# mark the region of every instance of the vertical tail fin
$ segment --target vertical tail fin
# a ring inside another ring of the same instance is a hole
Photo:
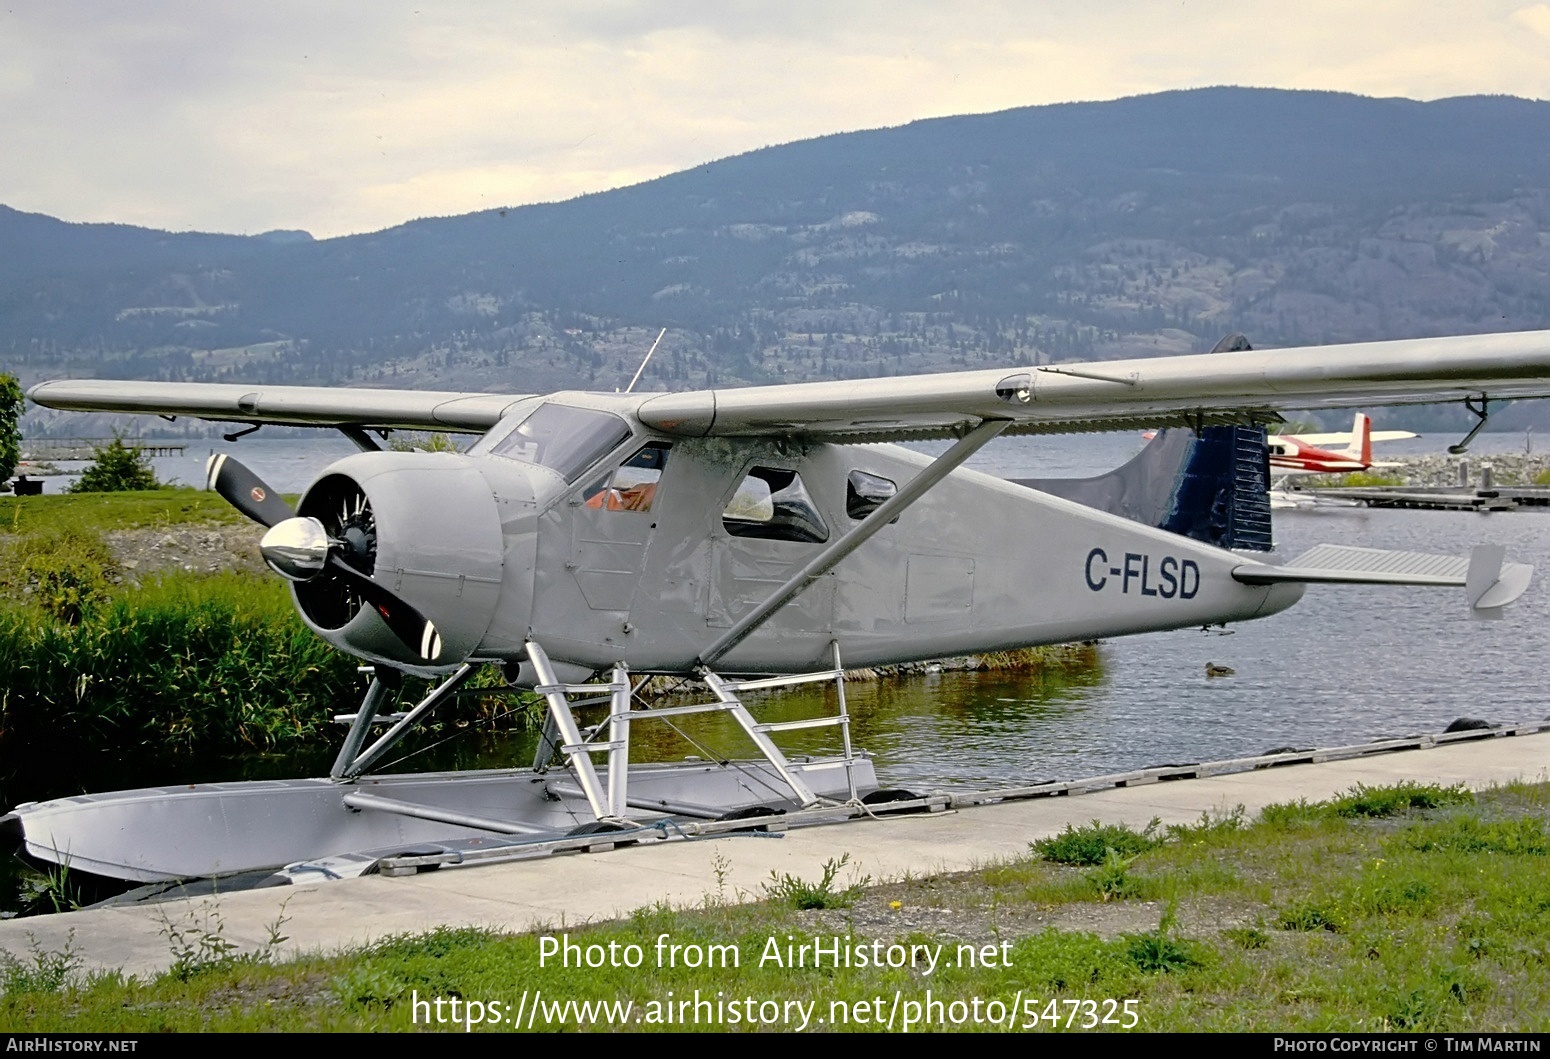
[[[1354,417],[1351,438],[1344,453],[1354,460],[1358,460],[1365,466],[1370,466],[1373,461],[1371,420],[1365,413],[1357,412]]]
[[[1367,419],[1367,412],[1356,412],[1356,417],[1352,421],[1352,435],[1341,452],[1342,456],[1348,456],[1361,462],[1362,467],[1372,467],[1372,420]]]
[[[1216,546],[1235,550],[1270,551],[1273,547],[1271,519],[1267,435],[1263,427],[1207,427],[1198,434],[1176,428],[1160,431],[1136,457],[1109,473],[1086,479],[1013,479],[1020,484]]]

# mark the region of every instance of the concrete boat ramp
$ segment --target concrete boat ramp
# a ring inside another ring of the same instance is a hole
[[[84,971],[113,970],[144,976],[166,970],[174,960],[164,931],[196,922],[211,930],[218,915],[224,938],[250,952],[265,944],[270,926],[284,916],[281,955],[361,945],[394,934],[421,932],[440,926],[473,926],[513,932],[607,921],[651,905],[697,906],[716,893],[719,869],[727,898],[755,899],[772,871],[817,880],[825,862],[847,852],[856,870],[877,880],[966,870],[1025,854],[1031,841],[1095,819],[1143,827],[1155,816],[1167,824],[1197,822],[1203,812],[1226,812],[1241,804],[1251,815],[1269,803],[1326,799],[1359,784],[1382,786],[1408,781],[1484,788],[1516,781],[1550,782],[1549,722],[1385,741],[1313,751],[1288,751],[1258,758],[1162,768],[1009,790],[945,792],[864,812],[841,810],[744,822],[770,825],[770,832],[677,831],[671,827],[638,832],[634,844],[597,844],[621,835],[594,836],[590,852],[567,852],[517,859],[496,850],[433,859],[401,857],[383,861],[381,874],[289,885],[122,907],[108,907],[0,923],[0,947],[25,958],[31,946],[59,951],[69,944],[82,957]]]

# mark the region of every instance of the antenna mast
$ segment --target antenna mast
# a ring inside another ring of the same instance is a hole
[[[632,391],[634,386],[640,378],[650,360],[652,355],[666,332],[665,326],[659,333],[636,372],[630,383],[623,392],[628,393]]]

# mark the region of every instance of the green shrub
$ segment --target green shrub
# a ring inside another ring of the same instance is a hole
[[[1144,831],[1138,832],[1127,825],[1105,825],[1096,820],[1078,829],[1068,824],[1061,834],[1053,838],[1036,840],[1029,845],[1043,859],[1063,864],[1093,867],[1105,865],[1111,850],[1122,857],[1132,857],[1155,848],[1162,843],[1156,834],[1160,827],[1160,819],[1154,818]]]
[[[133,449],[125,445],[121,438],[116,437],[108,445],[97,448],[93,455],[93,463],[85,470],[80,479],[70,486],[68,491],[74,493],[142,491],[161,488],[144,450]]]
[[[1269,804],[1259,812],[1259,821],[1269,826],[1281,829],[1293,829],[1310,827],[1330,817],[1331,810],[1328,804],[1323,802],[1310,803],[1304,798],[1293,802]]]
[[[1141,882],[1129,876],[1129,867],[1136,856],[1124,856],[1114,849],[1108,849],[1103,864],[1094,868],[1088,876],[1103,901],[1139,896],[1142,888]]]
[[[772,870],[770,880],[762,884],[766,898],[786,904],[798,910],[807,910],[848,907],[854,903],[870,882],[870,877],[864,876],[843,888],[836,888],[835,883],[841,869],[849,863],[850,855],[846,853],[836,860],[832,858],[824,862],[821,881],[810,882],[789,874],[778,874]]]
[[[1150,974],[1175,973],[1204,965],[1201,950],[1191,943],[1177,939],[1160,930],[1127,937],[1126,957],[1141,972]]]
[[[63,754],[76,762],[83,751],[107,750],[130,756],[141,748],[174,754],[298,749],[334,738],[333,714],[354,710],[363,691],[355,659],[318,638],[295,612],[284,583],[275,578],[234,573],[202,575],[176,573],[134,587],[116,586],[113,595],[84,609],[74,625],[0,590],[0,782]],[[498,670],[489,666],[470,684],[484,693],[463,696],[444,707],[426,731],[455,727],[530,727],[542,719],[533,696],[518,697],[501,682]],[[402,696],[417,699],[425,682],[407,680]]]
[[[67,988],[77,979],[83,960],[74,945],[74,930],[70,929],[62,949],[45,951],[34,935],[28,934],[30,955],[24,959],[5,949],[0,949],[0,991],[8,996],[54,993]]]
[[[1240,804],[1230,810],[1213,812],[1209,810],[1203,811],[1197,823],[1170,825],[1167,829],[1168,838],[1175,841],[1198,844],[1203,843],[1220,842],[1241,831],[1247,826],[1245,806]]]
[[[463,451],[463,446],[449,434],[442,432],[408,431],[395,433],[389,442],[390,451],[448,452],[455,453]]]
[[[1367,471],[1358,471],[1340,475],[1330,475],[1314,476],[1307,484],[1314,488],[1371,488],[1404,485],[1405,481],[1402,477]]]
[[[1176,937],[1177,911],[1175,903],[1170,900],[1156,929],[1143,934],[1124,936],[1127,959],[1141,972],[1151,974],[1176,973],[1205,965],[1205,949],[1193,943]]]
[[[1385,787],[1370,787],[1359,783],[1348,792],[1331,803],[1334,812],[1341,817],[1365,817],[1376,818],[1400,815],[1415,809],[1426,810],[1452,805],[1472,804],[1474,796],[1460,784],[1446,787],[1435,784],[1420,784],[1412,782],[1404,782]]]
[[[330,730],[330,713],[353,706],[360,696],[354,660],[321,641],[297,617],[282,586],[269,579],[230,574],[207,577],[172,577],[121,593],[82,610],[80,623],[71,625],[26,605],[0,605],[0,759],[14,762],[85,747],[111,747],[126,751],[141,745],[172,751],[286,746]]]

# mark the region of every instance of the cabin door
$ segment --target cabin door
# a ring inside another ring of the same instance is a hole
[[[671,447],[668,443],[649,442],[626,461],[583,491],[582,501],[573,516],[571,552],[568,564],[588,607],[595,611],[610,611],[627,614],[637,584],[642,576],[646,549],[656,525],[655,508],[660,481]]]

